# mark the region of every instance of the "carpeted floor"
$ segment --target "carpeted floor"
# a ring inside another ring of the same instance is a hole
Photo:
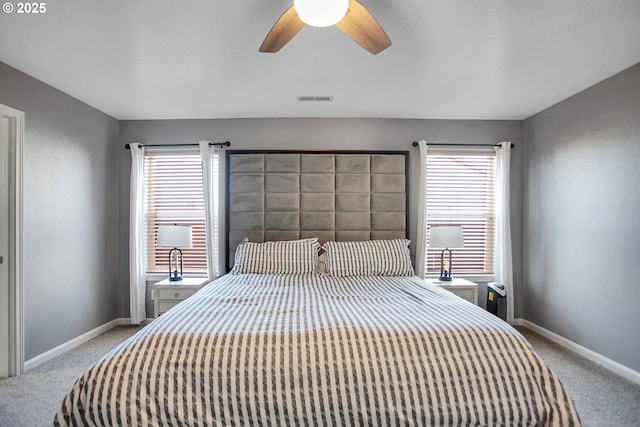
[[[27,427],[50,426],[63,397],[75,381],[88,367],[116,345],[137,331],[141,327],[127,326],[119,326],[64,354],[41,365],[18,377],[0,380],[0,427]],[[574,401],[585,427],[605,427],[640,426],[640,385],[634,384],[596,364],[565,350],[561,347],[525,328],[517,328],[529,341],[537,352],[560,378]]]
[[[640,426],[640,385],[633,383],[601,366],[565,349],[557,344],[523,327],[516,327],[531,344],[537,353],[560,379],[573,401],[585,427],[615,427]]]
[[[139,330],[141,326],[118,326],[87,342],[35,368],[20,376],[0,380],[0,427],[28,427],[51,426],[55,415],[61,404],[63,398],[83,372],[115,346]]]

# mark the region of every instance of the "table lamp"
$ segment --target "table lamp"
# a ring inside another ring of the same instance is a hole
[[[463,234],[462,226],[458,225],[431,225],[429,246],[436,248],[444,248],[441,253],[440,275],[439,280],[442,281],[452,281],[452,255],[451,248],[460,248],[464,247]],[[445,260],[445,252],[448,256]]]
[[[182,252],[178,247],[192,247],[192,231],[191,226],[173,225],[158,225],[157,247],[173,247],[169,252],[169,281],[178,281],[182,280],[183,264],[183,259]]]

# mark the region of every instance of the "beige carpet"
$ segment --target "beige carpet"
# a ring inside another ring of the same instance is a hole
[[[77,378],[81,376],[83,372],[115,346],[141,328],[137,326],[118,326],[87,342],[35,368],[20,376],[0,380],[0,427],[28,427],[51,426],[55,415],[61,404],[62,400]]]
[[[139,327],[119,326],[88,342],[18,377],[0,380],[0,427],[27,427],[50,426],[64,396],[74,382],[88,367],[116,345],[137,331]],[[572,353],[544,338],[524,328],[518,328],[532,344],[536,351],[559,377],[573,399],[585,426],[604,427],[640,426],[640,385],[632,383],[603,368]]]
[[[572,398],[584,425],[588,427],[613,427],[640,426],[640,385],[633,383],[601,366],[582,357],[523,327],[516,327],[533,346],[536,352],[558,376]]]

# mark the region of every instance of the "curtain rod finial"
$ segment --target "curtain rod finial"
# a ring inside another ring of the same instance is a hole
[[[209,142],[209,146],[216,146],[221,147],[225,146],[227,147],[231,145],[230,141],[224,141],[226,142],[217,143],[213,142]]]
[[[413,141],[412,146],[415,147],[419,145],[420,144],[416,141]]]

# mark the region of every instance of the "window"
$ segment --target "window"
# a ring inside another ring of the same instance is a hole
[[[495,212],[495,185],[496,167],[494,151],[473,150],[475,151],[451,150],[447,151],[430,148],[427,157],[426,180],[427,228],[427,247],[425,261],[425,274],[433,276],[440,273],[440,256],[442,249],[428,247],[430,224],[451,224],[462,225],[465,248],[453,249],[453,275],[494,275],[494,267],[496,221]]]
[[[202,160],[198,150],[166,150],[154,150],[146,149],[144,157],[145,191],[145,226],[146,274],[169,274],[168,253],[170,248],[156,248],[158,225],[192,225],[193,248],[180,248],[183,253],[183,274],[188,275],[207,275],[207,263],[205,239],[205,208],[204,204]]]

